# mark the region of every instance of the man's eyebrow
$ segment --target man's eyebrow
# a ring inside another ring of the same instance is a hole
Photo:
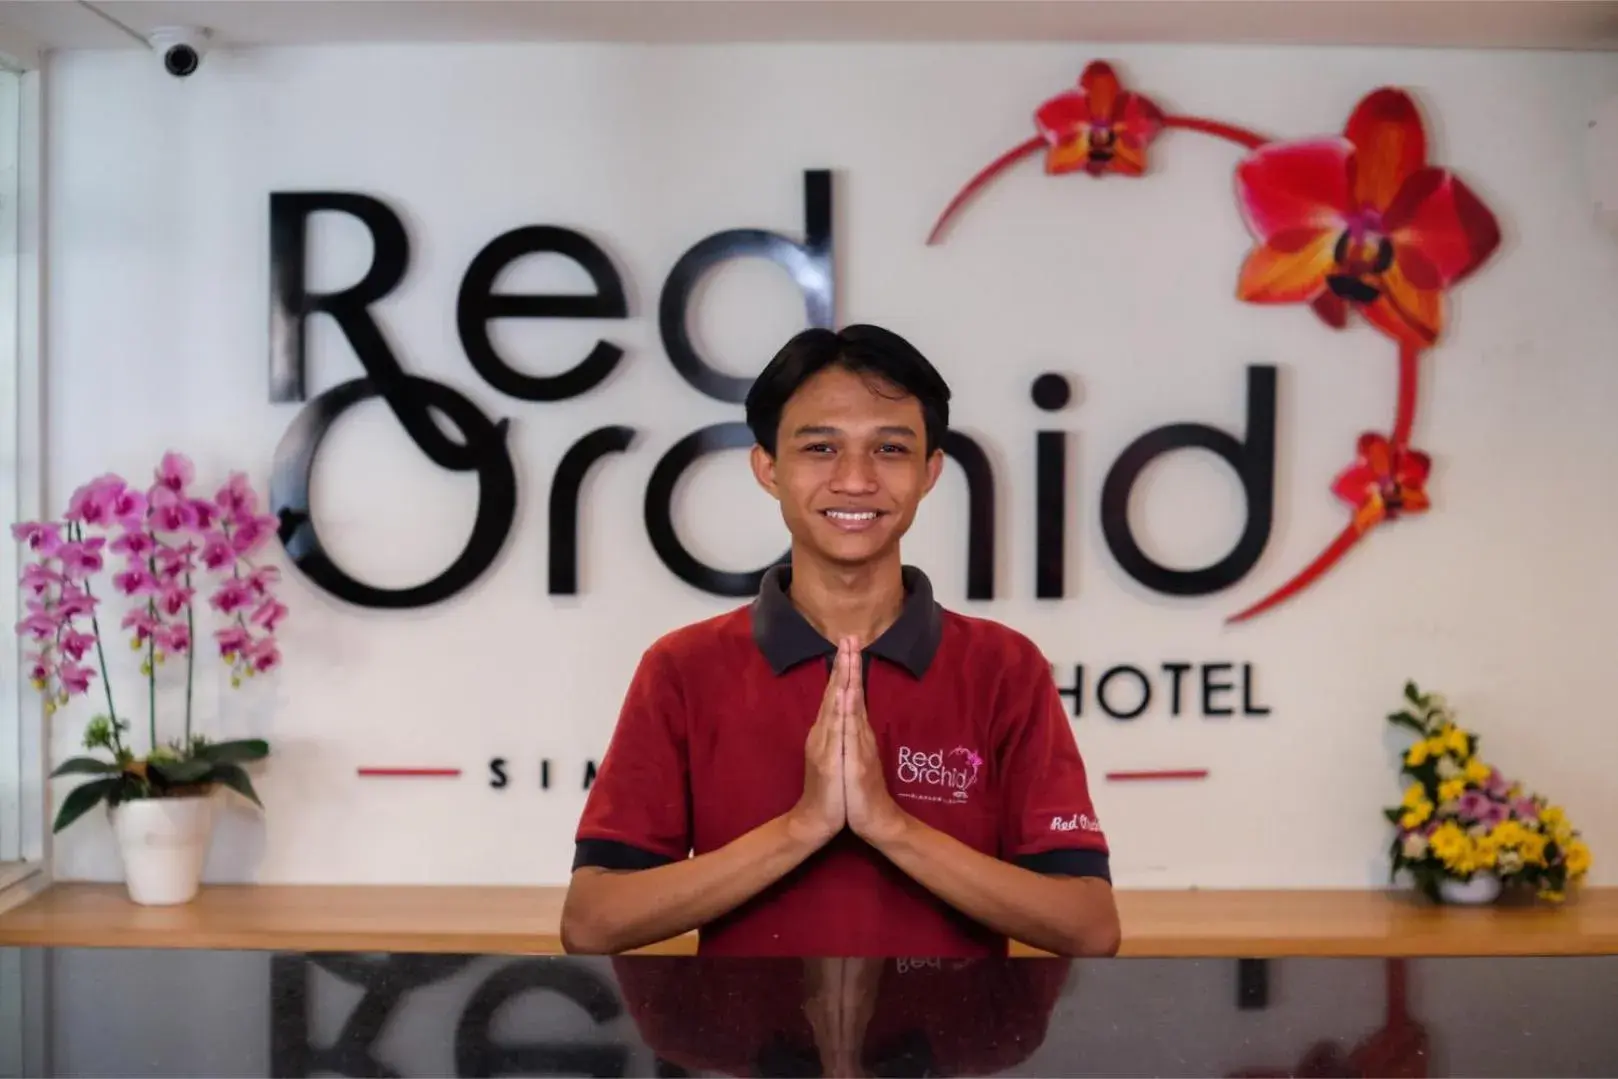
[[[838,435],[842,433],[841,429],[831,425],[804,425],[794,430],[793,437]],[[916,431],[908,425],[887,425],[877,429],[878,434],[889,436],[899,436],[916,437]]]

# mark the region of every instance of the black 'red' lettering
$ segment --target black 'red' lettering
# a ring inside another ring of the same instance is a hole
[[[753,378],[728,375],[714,368],[699,355],[688,331],[689,299],[704,276],[717,265],[734,258],[757,257],[775,262],[791,276],[804,297],[808,326],[829,328],[833,325],[835,306],[832,179],[829,170],[811,170],[804,173],[805,237],[801,243],[775,232],[754,228],[736,228],[708,236],[690,248],[671,268],[659,301],[659,326],[666,353],[678,373],[699,392],[726,403],[743,402]]]
[[[367,374],[322,393],[299,413],[276,448],[271,503],[280,520],[279,536],[294,564],[312,581],[339,599],[373,608],[420,607],[442,601],[471,585],[498,558],[515,516],[516,480],[506,441],[507,421],[493,422],[474,403],[447,385],[405,373],[371,308],[399,287],[409,268],[410,245],[402,220],[375,197],[347,192],[280,192],[270,195],[271,323],[270,377],[272,402],[306,400],[307,322],[312,315],[330,315]],[[320,543],[309,496],[316,456],[329,427],[349,408],[380,395],[422,452],[441,468],[478,473],[479,505],[472,533],[453,565],[431,580],[409,588],[385,589],[358,580],[337,565]],[[458,334],[474,369],[495,389],[522,400],[560,402],[599,386],[624,356],[619,346],[600,340],[582,361],[557,376],[535,376],[514,369],[494,348],[487,325],[496,318],[623,318],[628,314],[622,279],[602,248],[578,232],[551,226],[529,226],[508,231],[486,245],[470,263],[457,296]],[[686,304],[703,273],[730,257],[763,257],[781,264],[800,286],[811,325],[831,325],[834,306],[830,172],[805,172],[805,238],[801,243],[761,229],[731,229],[698,242],[675,266],[660,298],[660,325],[674,365],[699,391],[738,401],[751,380],[724,377],[699,358],[686,331]],[[595,462],[631,447],[636,431],[614,424],[584,435],[563,457],[552,485],[549,521],[550,594],[572,594],[578,589],[578,521],[582,486]],[[714,448],[709,434],[700,431],[672,449],[659,467],[661,483],[648,490],[648,520],[658,552],[696,586],[728,596],[757,573],[725,573],[696,563],[663,520],[674,482],[691,461]],[[372,262],[358,282],[337,291],[315,292],[308,287],[308,222],[320,212],[343,213],[363,224],[373,241]],[[500,274],[520,257],[552,253],[570,258],[588,273],[595,292],[581,295],[514,295],[494,292]],[[973,486],[973,598],[992,567],[992,535],[986,547],[978,520],[986,502],[980,475],[969,465]],[[443,431],[441,417],[463,438],[459,444]]]
[[[610,374],[624,354],[621,347],[599,340],[585,359],[559,376],[534,376],[515,370],[500,357],[490,339],[488,323],[496,318],[619,319],[628,315],[622,281],[607,255],[592,241],[576,231],[550,226],[530,226],[509,231],[494,239],[473,259],[463,279],[457,303],[457,326],[461,342],[472,367],[496,390],[521,400],[538,402],[568,400],[595,388]],[[522,256],[548,253],[566,256],[586,271],[597,291],[592,295],[499,295],[491,291],[501,272]]]
[[[331,388],[307,403],[285,433],[276,451],[269,493],[272,511],[280,518],[278,535],[292,560],[307,577],[336,597],[361,606],[394,609],[426,606],[450,597],[475,581],[497,558],[516,514],[516,476],[506,443],[508,421],[493,422],[477,405],[447,385],[405,373],[369,309],[403,280],[409,261],[408,241],[400,218],[381,201],[355,193],[272,193],[270,203],[272,307],[271,400],[302,400],[305,392],[306,321],[312,314],[330,314],[348,340],[367,375]],[[311,509],[310,488],[317,455],[330,426],[349,408],[381,395],[421,452],[442,468],[479,475],[479,502],[473,530],[462,552],[448,568],[427,582],[402,589],[385,589],[357,580],[338,566],[322,546]],[[311,293],[306,286],[307,228],[310,217],[319,211],[347,213],[365,225],[375,245],[372,263],[358,284],[334,293]],[[448,438],[430,413],[436,409],[465,439],[459,444]]]

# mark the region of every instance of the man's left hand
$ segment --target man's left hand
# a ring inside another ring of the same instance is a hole
[[[889,794],[885,781],[879,747],[868,719],[863,691],[863,675],[857,642],[849,642],[844,645],[854,651],[855,661],[848,665],[849,683],[844,690],[844,772],[847,824],[861,838],[874,845],[879,845],[904,830],[908,817]]]

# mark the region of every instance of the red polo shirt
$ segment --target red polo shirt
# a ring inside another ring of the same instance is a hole
[[[754,603],[666,634],[645,651],[577,828],[575,865],[638,870],[714,850],[793,808],[803,792],[805,742],[823,696],[835,647],[816,632],[789,601],[790,569],[771,568]],[[986,854],[1045,873],[1110,879],[1107,846],[1091,801],[1084,767],[1046,659],[1028,638],[1000,624],[942,609],[924,573],[905,566],[906,602],[897,622],[865,651],[866,704],[891,793],[911,816]],[[846,829],[781,881],[699,931],[699,951],[711,955],[976,956],[1006,954],[1008,940],[952,909]]]

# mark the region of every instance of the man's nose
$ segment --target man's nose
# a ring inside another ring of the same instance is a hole
[[[864,454],[846,454],[839,456],[832,480],[835,489],[852,492],[866,492],[876,489],[876,473],[873,462]]]

